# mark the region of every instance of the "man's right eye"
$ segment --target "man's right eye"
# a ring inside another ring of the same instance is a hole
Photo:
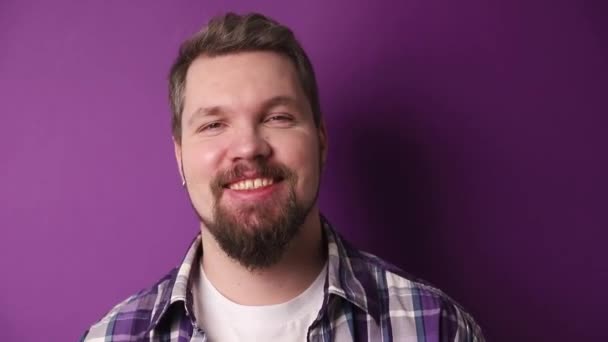
[[[218,129],[222,127],[222,123],[218,122],[214,122],[207,124],[200,127],[198,131],[200,132],[217,130]]]

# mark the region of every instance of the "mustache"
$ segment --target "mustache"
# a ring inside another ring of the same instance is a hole
[[[262,161],[255,161],[253,162],[241,162],[235,165],[228,170],[220,171],[211,183],[211,187],[214,194],[220,194],[227,185],[234,182],[242,179],[246,177],[246,174],[254,174],[258,177],[263,178],[270,178],[274,180],[281,180],[293,178],[294,174],[290,169],[283,165],[278,163],[273,163]]]

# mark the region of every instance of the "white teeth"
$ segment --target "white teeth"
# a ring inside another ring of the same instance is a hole
[[[272,179],[264,178],[257,178],[255,179],[250,179],[241,181],[230,185],[229,188],[233,190],[247,190],[256,189],[262,187],[268,186],[274,183]]]

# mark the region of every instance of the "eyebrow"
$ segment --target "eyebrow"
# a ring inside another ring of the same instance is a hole
[[[280,95],[271,98],[263,102],[260,106],[260,110],[264,111],[277,106],[283,105],[288,106],[292,106],[299,110],[300,106],[297,100],[290,96]],[[221,106],[212,106],[210,107],[200,107],[191,114],[187,122],[188,126],[190,126],[199,118],[213,116],[219,116],[227,111]]]
[[[296,99],[290,96],[276,96],[272,98],[271,98],[263,103],[261,107],[262,109],[266,110],[270,108],[282,105],[291,106],[293,106],[299,109],[300,105]]]
[[[223,111],[222,107],[218,106],[214,106],[210,107],[200,107],[195,111],[190,116],[187,122],[187,126],[192,126],[195,121],[200,117],[217,116],[219,116]]]

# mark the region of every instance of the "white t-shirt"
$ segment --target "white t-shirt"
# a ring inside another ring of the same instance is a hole
[[[248,306],[235,303],[225,297],[209,282],[201,266],[199,276],[194,279],[193,288],[193,308],[198,324],[211,342],[254,341],[306,341],[308,328],[316,318],[321,308],[323,299],[323,290],[327,269],[327,264],[311,285],[301,294],[285,303],[262,306]]]

